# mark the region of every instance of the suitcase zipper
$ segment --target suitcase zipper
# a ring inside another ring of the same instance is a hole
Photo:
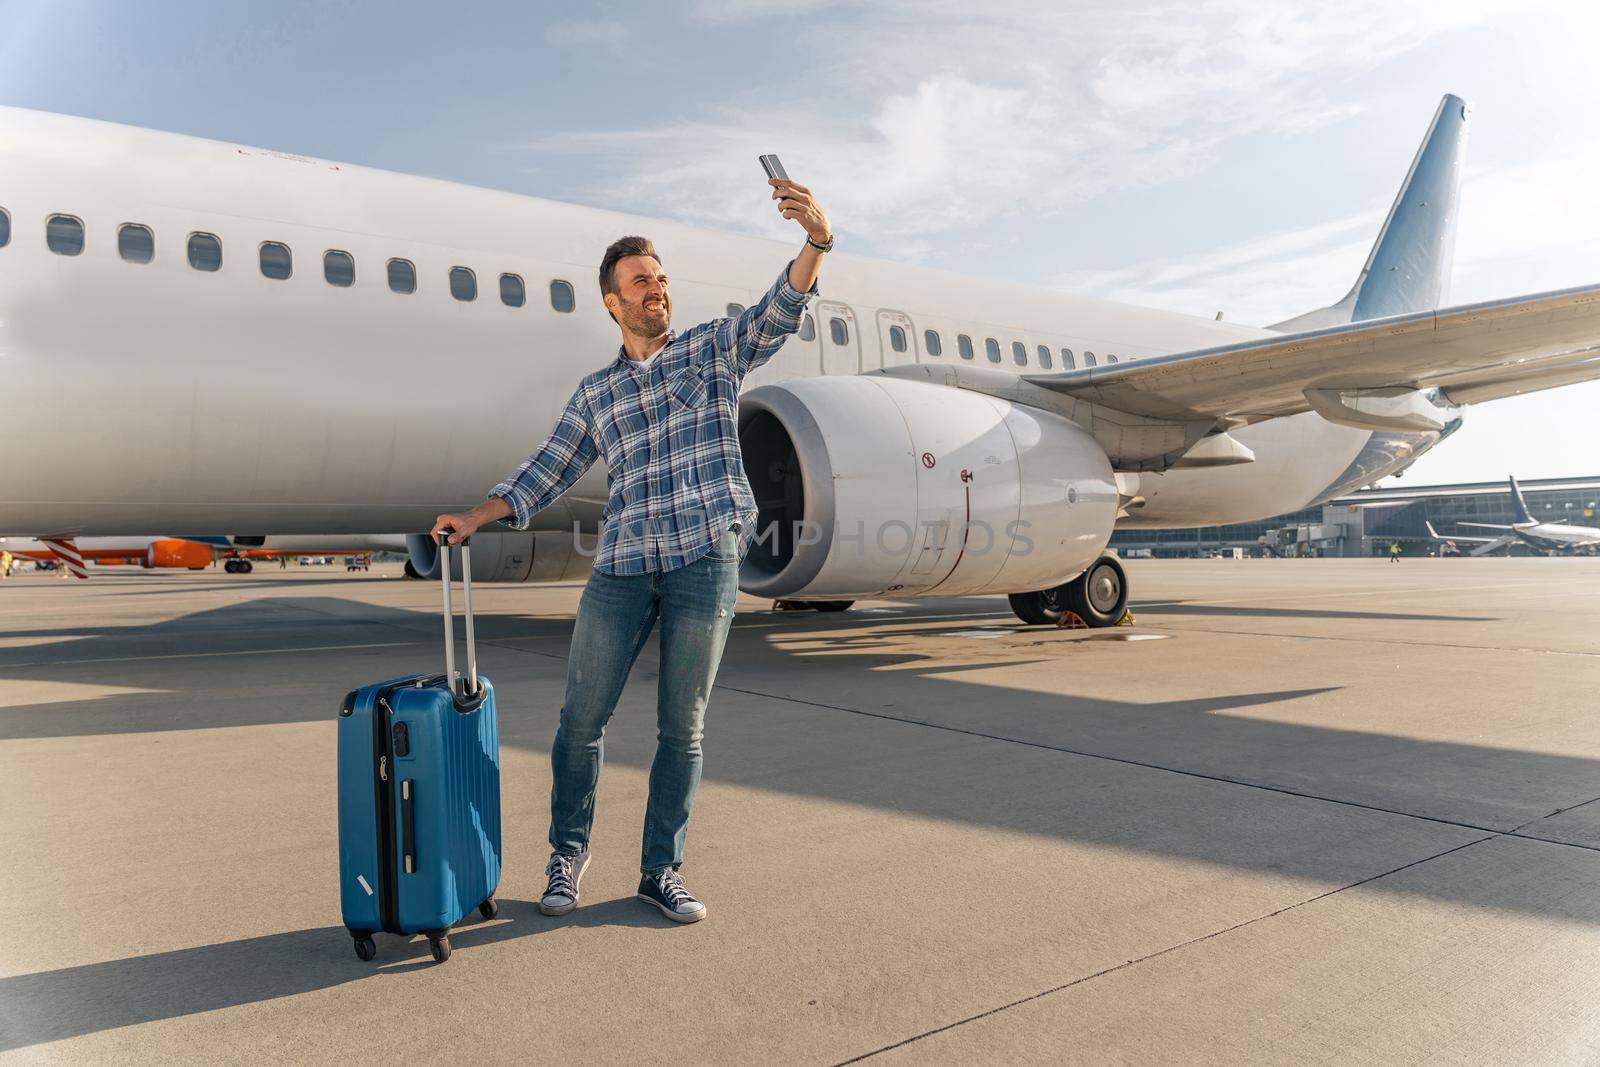
[[[398,896],[393,787],[389,784],[388,767],[391,709],[387,701],[388,692],[379,694],[374,717],[375,727],[375,754],[377,758],[377,772],[375,784],[377,805],[379,907],[382,926],[386,932],[400,934],[398,914]]]

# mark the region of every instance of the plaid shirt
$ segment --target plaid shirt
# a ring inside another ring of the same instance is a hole
[[[800,325],[807,301],[818,289],[802,294],[789,284],[787,265],[774,287],[736,318],[719,318],[669,337],[644,368],[621,352],[609,365],[583,378],[544,444],[489,494],[505,499],[514,513],[503,522],[525,530],[534,516],[572,486],[599,456],[608,464],[609,501],[603,513],[596,571],[632,575],[676,569],[698,560],[734,522],[740,523],[740,553],[745,553],[753,537],[758,510],[744,470],[737,432],[737,394],[745,374],[766,362]]]

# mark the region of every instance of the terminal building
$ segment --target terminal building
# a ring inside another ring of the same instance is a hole
[[[1109,545],[1124,557],[1200,557],[1216,555],[1308,555],[1358,557],[1387,554],[1392,543],[1399,541],[1405,555],[1419,555],[1439,550],[1427,534],[1429,521],[1441,536],[1493,534],[1456,524],[1466,522],[1508,525],[1513,523],[1511,497],[1506,480],[1444,485],[1366,489],[1308,509],[1252,523],[1184,529],[1118,531]],[[1518,480],[1534,520],[1600,527],[1600,476]],[[1527,547],[1515,546],[1511,554],[1529,554]]]

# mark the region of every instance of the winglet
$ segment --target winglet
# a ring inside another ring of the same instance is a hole
[[[1271,329],[1294,332],[1438,308],[1445,300],[1452,263],[1460,184],[1470,106],[1458,96],[1445,94],[1354,287],[1337,303],[1273,325]]]
[[[1508,476],[1509,487],[1512,498],[1513,510],[1513,521],[1518,524],[1531,523],[1535,521],[1532,517],[1519,486],[1514,476]]]

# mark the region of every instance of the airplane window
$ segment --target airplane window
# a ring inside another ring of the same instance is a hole
[[[800,332],[800,336],[803,341],[811,341],[815,339],[816,335],[816,329],[812,316],[808,313],[803,318]]]
[[[1119,362],[1118,356],[1113,355],[1107,355],[1106,360],[1108,364],[1114,364]]]
[[[962,334],[958,336],[958,347],[960,358],[967,360],[971,360],[975,357],[971,339],[968,335]]]
[[[929,355],[937,357],[942,354],[942,347],[940,335],[935,330],[926,330],[924,336],[925,348]]]
[[[566,313],[572,312],[575,307],[575,294],[570,282],[563,280],[555,280],[550,283],[550,297],[552,306],[557,312]]]
[[[450,288],[452,296],[459,301],[472,301],[476,299],[477,293],[477,286],[475,274],[472,270],[460,266],[451,268],[449,274]]]
[[[152,231],[147,226],[136,224],[124,224],[118,228],[118,248],[120,257],[124,260],[135,263],[149,263],[154,257],[154,239]]]
[[[84,247],[84,229],[82,221],[72,216],[60,215],[51,215],[47,221],[46,237],[49,250],[60,255],[74,256],[80,254]]]
[[[1013,342],[1012,349],[1014,361],[1016,365],[1023,366],[1027,365],[1027,351],[1025,345],[1020,342]]]
[[[1037,354],[1040,366],[1045,369],[1050,369],[1052,366],[1052,356],[1051,351],[1047,345],[1037,345]]]
[[[503,304],[510,307],[523,307],[526,301],[525,285],[521,277],[514,274],[507,273],[500,276],[500,295]]]
[[[210,272],[218,271],[222,264],[222,248],[219,238],[212,234],[195,232],[189,235],[187,246],[188,261],[194,269]]]
[[[9,243],[10,237],[10,215],[4,209],[0,209],[0,247],[4,247]]]
[[[848,343],[848,327],[844,320],[834,316],[830,321],[830,335],[834,343],[838,345],[844,345]]]
[[[353,285],[355,268],[353,258],[349,253],[336,250],[329,250],[324,253],[324,275],[328,284],[339,287],[349,287]]]
[[[1074,354],[1070,348],[1062,348],[1061,353],[1063,368],[1069,370],[1076,369]]]
[[[1084,361],[1085,367],[1095,367],[1097,362],[1095,355],[1089,351],[1084,351]]]
[[[899,325],[892,325],[890,328],[890,341],[892,349],[898,353],[902,353],[906,351],[907,343],[905,332]]]
[[[988,360],[993,363],[997,363],[1001,362],[1001,354],[998,341],[991,337],[985,339],[985,347]]]
[[[736,303],[730,303],[726,305],[726,314],[730,317],[738,317],[745,309],[743,305]]]
[[[292,252],[288,246],[279,242],[263,242],[259,248],[259,264],[262,275],[270,279],[281,280],[289,278],[292,273]]]
[[[414,264],[407,260],[398,258],[391,258],[387,264],[388,286],[394,292],[401,294],[411,294],[415,292],[417,287],[416,271]]]

